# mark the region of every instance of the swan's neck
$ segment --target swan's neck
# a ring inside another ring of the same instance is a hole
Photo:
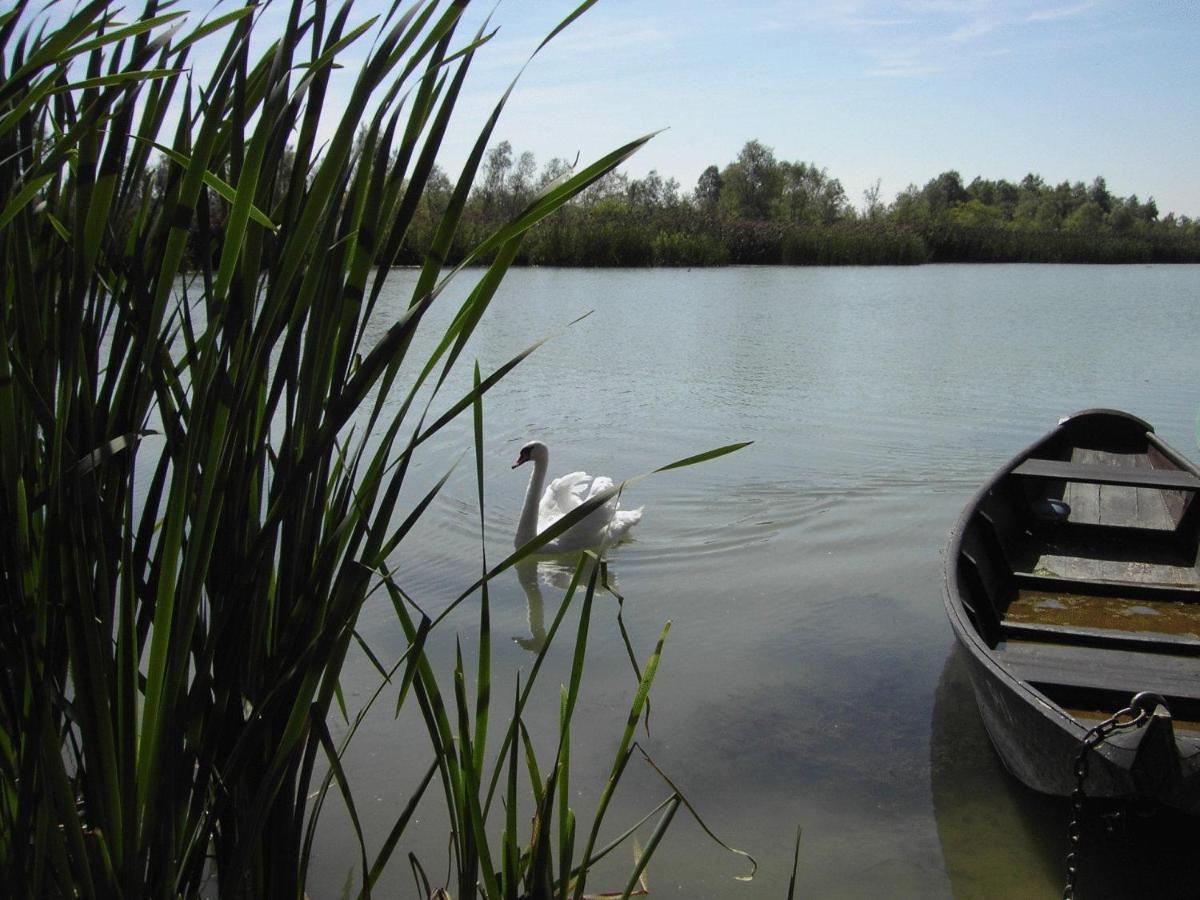
[[[529,480],[521,516],[518,523],[514,542],[517,547],[521,546],[530,540],[537,534],[540,499],[543,492],[545,479],[548,466],[548,458],[537,457],[533,461],[534,467]]]

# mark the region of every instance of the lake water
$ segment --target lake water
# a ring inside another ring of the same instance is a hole
[[[1195,458],[1200,388],[1200,267],[1085,267],[1028,265],[853,269],[745,268],[686,271],[519,270],[511,272],[468,353],[487,373],[539,338],[556,335],[489,394],[485,404],[486,550],[491,563],[509,553],[529,469],[510,470],[520,444],[535,437],[550,445],[552,475],[582,469],[623,479],[711,447],[752,439],[752,447],[702,466],[657,475],[632,485],[621,503],[646,507],[634,541],[609,551],[610,571],[624,599],[623,621],[639,659],[647,658],[665,622],[673,622],[652,697],[650,732],[638,738],[720,837],[758,858],[758,876],[744,884],[745,861],[718,848],[681,810],[647,871],[652,897],[786,897],[796,827],[802,827],[798,897],[1058,896],[1063,882],[1067,805],[1032,795],[1005,775],[982,733],[941,605],[942,549],[948,529],[974,490],[998,465],[1069,412],[1096,406],[1121,407],[1149,420],[1166,440]],[[469,421],[437,437],[413,473],[412,498],[468,453],[395,562],[401,585],[434,614],[478,576],[480,544]],[[636,685],[619,630],[616,599],[604,593],[594,609],[581,709],[573,735],[573,808],[590,821]],[[424,727],[408,712],[393,720],[394,691],[351,744],[347,768],[372,848],[379,845],[431,757]],[[1189,897],[1196,894],[1196,873],[1174,871],[1177,821],[1128,822],[1088,831],[1083,896],[1125,896],[1153,862]],[[494,697],[506,699],[563,594],[546,568],[536,580],[507,573],[492,586]],[[385,876],[384,895],[415,896],[405,853],[415,851],[430,874],[446,870],[446,830],[435,783]],[[309,895],[337,896],[353,874],[357,852],[344,814],[331,802],[324,821]],[[543,771],[553,755],[558,685],[569,677],[573,628],[552,645],[527,722],[543,736]],[[671,792],[653,771],[634,758],[604,831],[615,836]],[[364,609],[359,630],[385,662],[404,651],[403,636],[385,599]],[[456,635],[470,658],[477,648],[476,605],[468,601],[439,626],[432,651],[450,664]],[[355,657],[345,672],[349,701],[361,702],[376,684],[369,664]],[[618,864],[589,880],[589,891],[620,890],[630,857],[623,849]],[[443,300],[442,322],[479,274],[467,272]],[[415,276],[396,271],[388,296],[401,309]],[[434,408],[445,408],[470,382],[466,366]],[[1188,822],[1184,845],[1200,835]]]

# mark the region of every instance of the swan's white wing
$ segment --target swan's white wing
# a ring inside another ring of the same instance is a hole
[[[543,529],[579,505],[586,497],[593,479],[584,471],[570,473],[552,480],[543,493],[539,507],[539,531]]]
[[[642,517],[641,509],[621,512],[618,508],[618,500],[615,496],[547,546],[547,550],[554,552],[606,545],[619,541]],[[544,530],[580,504],[613,486],[613,480],[606,476],[591,476],[584,472],[574,472],[553,480],[544,492],[539,508],[539,531]]]

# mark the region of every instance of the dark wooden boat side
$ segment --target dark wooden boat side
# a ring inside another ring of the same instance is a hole
[[[1088,795],[1159,801],[1194,814],[1200,813],[1200,580],[1195,563],[1200,540],[1200,469],[1156,436],[1147,422],[1117,410],[1087,410],[1063,420],[1059,426],[1012,458],[976,493],[951,532],[946,555],[945,604],[951,626],[964,654],[982,720],[1001,759],[1018,780],[1043,793],[1068,795],[1075,786],[1073,763],[1087,730],[1143,690],[1162,695],[1166,702],[1148,726],[1114,735],[1091,754],[1086,788]]]

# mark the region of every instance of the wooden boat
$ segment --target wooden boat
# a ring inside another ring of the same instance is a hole
[[[1048,794],[1069,795],[1077,784],[1073,766],[1088,731],[1144,692],[1159,696],[1147,703],[1143,725],[1112,733],[1089,753],[1086,795],[1156,802],[1200,815],[1200,573],[1196,567],[1200,536],[1200,470],[1157,436],[1147,422],[1116,410],[1088,410],[1062,420],[1055,429],[1007,463],[973,498],[950,535],[946,558],[945,605],[956,638],[964,649],[975,698],[990,739],[1007,768],[1029,787]]]

